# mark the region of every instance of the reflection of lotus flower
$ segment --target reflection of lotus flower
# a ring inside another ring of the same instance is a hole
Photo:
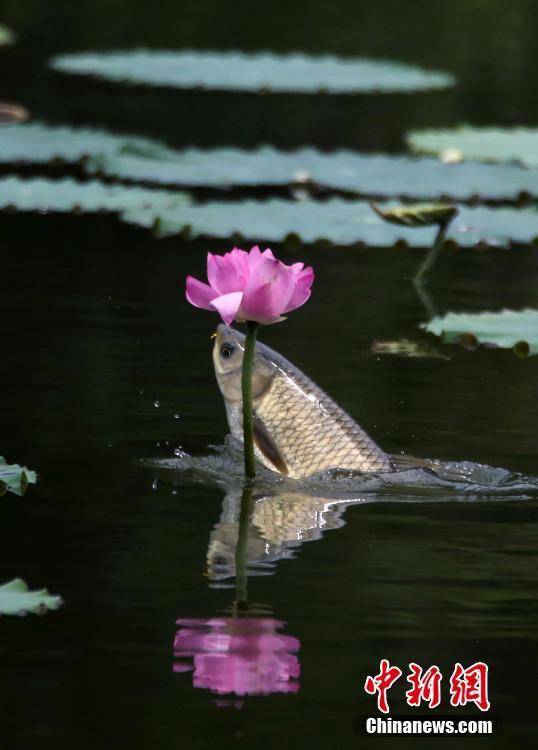
[[[195,687],[208,689],[219,694],[253,695],[296,692],[299,688],[300,665],[296,654],[300,647],[299,641],[295,637],[277,634],[276,630],[283,624],[271,618],[181,619],[176,622],[181,626],[174,639],[174,656],[179,658],[194,657],[193,683]],[[183,672],[191,667],[184,660],[174,663],[174,671]]]

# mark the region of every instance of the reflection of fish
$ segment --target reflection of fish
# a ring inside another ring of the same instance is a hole
[[[250,575],[271,573],[274,562],[294,556],[295,550],[305,542],[319,540],[325,531],[339,528],[344,525],[343,514],[347,506],[360,504],[385,497],[391,501],[408,500],[410,495],[416,500],[444,501],[458,496],[471,498],[473,502],[480,497],[536,497],[538,492],[538,479],[512,473],[506,470],[468,462],[444,462],[431,460],[427,469],[415,469],[378,475],[363,475],[358,479],[339,487],[337,482],[304,485],[303,490],[294,482],[280,481],[271,487],[253,489],[252,506],[246,541],[246,558]],[[243,487],[229,488],[224,499],[220,518],[210,535],[207,554],[207,575],[213,582],[235,576],[235,556],[238,539]]]
[[[340,528],[344,523],[341,517],[346,505],[359,503],[364,500],[359,496],[349,500],[315,496],[304,492],[275,490],[268,493],[255,493],[247,540],[247,564],[251,574],[261,574],[276,561],[293,556],[293,550],[307,541],[318,540],[325,530]],[[235,575],[235,556],[241,508],[241,490],[230,490],[225,497],[220,520],[211,533],[207,553],[207,565],[208,577],[215,582]]]
[[[390,457],[382,451],[351,417],[305,375],[283,357],[264,345],[257,344],[252,383],[255,447],[257,458],[270,469],[293,478],[300,478],[335,467],[364,471],[391,471],[393,467]],[[242,412],[241,375],[245,336],[231,328],[220,324],[215,339],[213,358],[217,380],[225,402],[229,425],[233,436],[242,440]]]

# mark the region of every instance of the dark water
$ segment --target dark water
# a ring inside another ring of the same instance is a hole
[[[182,290],[185,273],[202,274],[206,244],[153,238],[108,218],[19,216],[2,214],[1,305],[3,366],[0,371],[1,454],[40,471],[39,483],[23,498],[1,497],[0,582],[20,575],[33,587],[45,585],[65,599],[65,608],[44,617],[0,619],[0,748],[25,748],[329,747],[392,746],[402,739],[363,736],[364,716],[375,715],[374,701],[362,688],[383,657],[405,669],[409,662],[440,665],[447,682],[454,663],[488,662],[495,736],[452,739],[460,747],[522,747],[536,743],[536,588],[538,512],[536,500],[460,499],[364,502],[341,511],[325,533],[309,533],[291,557],[249,580],[249,595],[265,619],[286,622],[280,632],[300,641],[298,691],[225,699],[193,683],[193,672],[173,672],[176,619],[227,617],[235,591],[209,584],[206,556],[215,525],[230,508],[225,490],[139,460],[172,458],[176,447],[197,455],[222,442],[228,428],[210,364],[212,316],[186,306]],[[20,32],[20,46],[2,54],[3,97],[22,101],[36,117],[58,122],[92,123],[164,138],[175,144],[274,144],[397,150],[407,127],[459,123],[536,124],[535,3],[462,2],[441,5],[429,2],[307,3],[256,8],[246,3],[2,3],[2,18]],[[264,340],[292,360],[337,398],[388,451],[475,461],[538,476],[537,426],[538,358],[519,360],[510,351],[441,349],[450,359],[389,357],[371,352],[371,342],[413,337],[426,314],[407,279],[419,258],[418,251],[322,249],[304,246],[297,255],[315,266],[318,278],[312,300],[284,324],[263,331]],[[455,72],[461,86],[442,93],[383,97],[260,97],[116,88],[60,78],[44,69],[45,56],[61,50],[142,44],[153,46],[295,49],[393,57]],[[430,287],[439,311],[538,307],[538,256],[532,251],[446,254]],[[409,713],[401,682],[389,694],[393,715]],[[460,708],[453,711],[456,718],[479,711]],[[275,517],[264,516],[275,539]],[[439,713],[448,714],[446,691]]]

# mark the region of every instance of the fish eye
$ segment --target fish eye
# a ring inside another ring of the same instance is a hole
[[[233,344],[229,343],[224,343],[221,347],[220,352],[222,357],[226,359],[230,358],[234,352],[235,351],[235,347]]]

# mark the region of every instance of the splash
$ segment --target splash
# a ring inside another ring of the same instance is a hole
[[[345,524],[344,513],[348,506],[377,502],[435,503],[444,502],[470,502],[529,499],[538,497],[538,479],[477,463],[428,460],[422,468],[412,468],[381,474],[335,469],[301,480],[291,480],[260,466],[253,490],[253,506],[246,538],[246,562],[249,576],[273,575],[276,562],[294,557],[303,543],[320,539],[326,531],[340,528]],[[229,435],[223,446],[212,446],[213,454],[196,457],[177,449],[176,458],[152,462],[164,469],[171,469],[181,482],[212,483],[224,489],[221,516],[210,533],[206,558],[206,572],[212,588],[232,588],[236,570],[236,551],[239,535],[242,493],[244,485],[242,445]]]
[[[391,501],[481,499],[510,498],[521,499],[538,497],[538,477],[532,477],[504,469],[467,461],[443,461],[436,459],[426,459],[419,462],[425,465],[381,473],[333,469],[299,480],[293,480],[282,476],[258,464],[256,487],[263,491],[290,491],[306,493],[314,497],[321,495],[334,502],[355,502],[387,499]],[[228,434],[222,446],[210,446],[214,453],[203,456],[194,456],[182,450],[175,451],[176,458],[152,461],[152,465],[172,470],[190,481],[216,484],[228,490],[241,487],[244,481],[242,444]]]

